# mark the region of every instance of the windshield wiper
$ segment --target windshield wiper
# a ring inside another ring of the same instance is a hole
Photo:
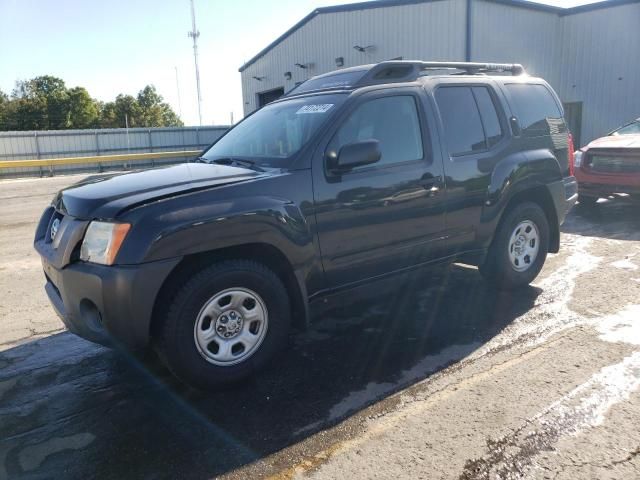
[[[196,158],[193,162],[200,163],[215,164],[233,166],[240,166],[245,168],[249,168],[260,172],[264,171],[261,167],[257,166],[254,161],[246,159],[241,159],[233,157],[221,158],[212,160],[202,156]]]

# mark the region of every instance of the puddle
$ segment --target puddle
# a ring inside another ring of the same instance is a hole
[[[460,359],[466,357],[468,353],[479,347],[480,343],[474,343],[465,345],[454,345],[446,348],[436,354],[425,357],[409,369],[402,371],[399,379],[394,382],[370,382],[364,388],[351,392],[331,408],[326,419],[306,426],[296,431],[294,435],[308,432],[324,424],[334,422],[344,417],[351,412],[362,409],[382,397],[390,394],[404,386],[414,383]]]
[[[84,448],[93,442],[95,436],[89,432],[85,432],[74,435],[63,437],[55,437],[35,445],[30,445],[22,449],[19,454],[19,460],[21,468],[25,471],[31,471],[36,469],[51,455],[67,450],[78,450]]]

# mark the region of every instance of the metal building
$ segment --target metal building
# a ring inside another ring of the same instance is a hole
[[[640,0],[612,0],[566,9],[517,0],[378,0],[316,9],[240,67],[245,115],[275,99],[301,82],[313,76],[340,68],[398,58],[406,59],[522,63],[530,74],[545,78],[555,89],[565,105],[565,113],[575,137],[581,145],[640,115]]]

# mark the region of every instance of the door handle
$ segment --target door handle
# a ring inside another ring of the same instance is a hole
[[[440,190],[441,177],[431,177],[420,179],[419,183],[424,189],[428,190],[429,194],[433,195],[437,194]]]

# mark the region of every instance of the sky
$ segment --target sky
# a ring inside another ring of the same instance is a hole
[[[134,95],[147,84],[154,84],[158,91],[188,125],[198,125],[198,119],[192,42],[187,33],[191,28],[190,0],[0,0],[0,90],[10,94],[16,81],[32,78],[39,75],[52,75],[62,78],[68,87],[84,86],[93,97],[103,101],[113,100],[118,93]],[[195,0],[197,28],[201,32],[198,45],[202,100],[203,124],[229,124],[232,111],[235,122],[242,117],[242,103],[239,67],[314,9],[318,7],[355,2],[346,0]],[[543,3],[566,7],[593,2],[585,0],[539,0]]]

